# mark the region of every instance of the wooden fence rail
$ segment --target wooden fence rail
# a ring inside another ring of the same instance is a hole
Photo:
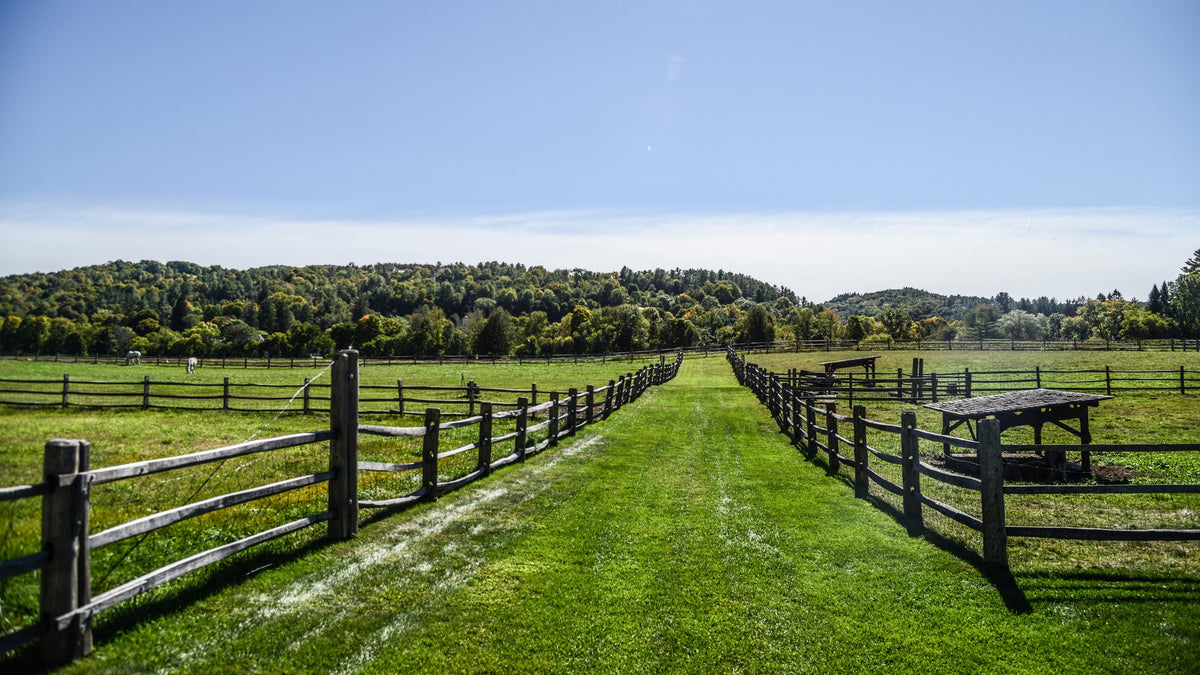
[[[1200,394],[1200,370],[1188,370],[1184,366],[1171,370],[1118,370],[1110,367],[1072,370],[1046,369],[1036,366],[1031,370],[1000,370],[951,372],[947,373],[924,372],[923,359],[917,358],[908,374],[901,367],[894,376],[850,372],[834,375],[791,369],[784,372],[765,371],[752,362],[740,367],[739,379],[776,378],[786,387],[815,397],[845,399],[851,407],[857,401],[902,400],[912,402],[935,402],[946,399],[963,398],[1024,389],[1045,388],[1068,389],[1074,391],[1103,393],[1110,396],[1116,393],[1145,392]]]
[[[566,393],[541,392],[550,399],[538,405],[521,395],[512,410],[496,411],[498,404],[471,397],[483,390],[472,383],[466,389],[473,415],[443,422],[439,408],[425,408],[422,427],[395,427],[359,424],[360,392],[358,354],[345,350],[335,358],[330,386],[329,429],[254,441],[183,455],[92,470],[88,441],[56,439],[45,443],[44,483],[0,488],[0,502],[42,498],[42,550],[0,563],[0,582],[40,570],[40,621],[0,636],[0,654],[37,641],[41,659],[48,665],[62,665],[92,651],[91,622],[97,614],[139,594],[255,546],[321,523],[327,523],[326,538],[344,541],[358,531],[360,508],[391,508],[435,499],[509,464],[519,462],[604,419],[651,388],[674,378],[683,360],[682,351],[669,365],[664,358],[600,387],[572,388]],[[88,530],[92,487],[244,456],[325,442],[329,442],[328,469],[189,503],[113,526],[94,534]],[[91,551],[233,506],[320,484],[327,485],[328,508],[168,564],[93,597]],[[358,460],[359,434],[398,439],[419,438],[423,447],[420,461],[394,463]],[[359,472],[413,473],[421,477],[417,491],[382,499],[359,499]],[[442,466],[471,451],[477,454],[469,472],[447,479]],[[444,433],[474,428],[478,430],[476,440],[457,448],[443,449]],[[494,436],[494,421],[514,421],[515,431]],[[511,443],[511,451],[498,457],[497,449]],[[525,390],[489,390],[524,394]]]
[[[233,381],[227,376],[220,382],[184,382],[172,380],[153,380],[150,375],[123,381],[79,380],[65,373],[61,379],[26,379],[0,378],[0,404],[18,407],[73,407],[93,409],[124,408],[249,412],[277,411],[281,403],[295,399],[298,404],[288,412],[308,414],[329,413],[332,390],[329,384],[313,382],[308,378],[297,384],[265,384]],[[410,385],[398,378],[395,384],[360,384],[359,411],[361,415],[401,415],[422,416],[425,407],[438,406],[446,416],[474,416],[481,405],[486,402],[498,409],[517,409],[520,398],[527,398],[534,406],[551,394],[566,395],[532,384],[526,389],[482,387],[472,381],[463,386]]]
[[[1005,495],[1034,494],[1076,495],[1081,494],[1200,494],[1200,484],[1130,485],[1070,485],[1066,484],[1004,485],[1002,457],[1004,453],[1043,451],[1048,453],[1080,450],[1078,445],[1002,445],[998,420],[990,419],[978,421],[978,442],[918,429],[914,412],[902,412],[899,426],[867,419],[865,407],[856,405],[850,418],[836,413],[836,402],[820,403],[816,397],[788,386],[778,375],[765,372],[730,349],[726,355],[739,381],[756,394],[784,432],[812,459],[825,452],[830,473],[843,464],[854,467],[856,496],[866,497],[872,483],[902,498],[902,509],[912,528],[924,528],[922,507],[926,506],[960,524],[982,533],[984,561],[1007,566],[1007,537],[1023,537],[1117,541],[1159,541],[1200,540],[1200,529],[1119,529],[1007,525],[1004,514]],[[921,460],[920,441],[975,450],[981,475],[977,478],[947,471]],[[975,517],[922,491],[921,476],[940,483],[979,493],[980,517]],[[1200,444],[1090,444],[1090,452],[1200,452]],[[898,435],[901,455],[890,454],[871,446],[868,430]],[[870,467],[874,459],[901,467],[901,483],[896,483]],[[848,438],[838,433],[839,423],[851,422],[854,437]],[[853,458],[840,453],[845,444],[853,448]]]

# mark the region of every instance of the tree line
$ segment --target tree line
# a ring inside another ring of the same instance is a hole
[[[865,294],[844,294],[817,305],[787,289],[736,273],[696,269],[596,272],[502,263],[396,264],[291,267],[279,266],[237,270],[178,261],[115,262],[57,272],[0,277],[0,350],[7,352],[119,355],[132,348],[152,356],[305,356],[353,346],[367,355],[534,355],[597,353],[785,340],[1050,339],[1200,337],[1200,249],[1175,280],[1154,285],[1146,302],[1125,299],[1119,291],[1061,302],[1051,298],[944,296],[909,288]]]

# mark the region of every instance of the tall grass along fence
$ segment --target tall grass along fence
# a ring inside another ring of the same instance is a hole
[[[478,400],[475,415],[443,422],[441,409],[431,407],[422,412],[422,426],[400,427],[360,424],[359,355],[343,350],[333,362],[328,429],[259,440],[189,454],[102,468],[90,467],[90,444],[84,440],[50,440],[44,447],[44,482],[0,489],[0,503],[41,498],[41,550],[0,563],[0,582],[39,572],[38,621],[0,636],[0,652],[9,652],[36,641],[43,661],[61,665],[92,651],[91,623],[95,615],[174,579],[280,537],[325,523],[327,540],[344,540],[357,534],[361,509],[383,509],[436,500],[439,496],[550,447],[588,425],[599,422],[646,391],[675,377],[682,362],[681,352],[671,364],[663,360],[603,386],[548,393],[540,404],[521,396],[513,410],[497,411],[491,402]],[[176,506],[93,532],[90,525],[97,488],[146,480],[163,483],[181,480],[172,472],[232,460],[328,442],[328,456],[320,470]],[[192,519],[213,519],[210,514],[242,504],[260,504],[280,494],[324,488],[325,498],[305,503],[316,510],[160,566],[101,592],[95,592],[93,555],[112,545],[135,540]]]
[[[1071,370],[1035,368],[1031,370],[994,370],[941,373],[925,371],[923,358],[915,357],[910,371],[899,368],[893,373],[838,372],[833,374],[796,369],[780,372],[767,371],[752,363],[734,362],[733,367],[740,381],[778,380],[789,389],[807,393],[820,400],[841,399],[853,405],[855,401],[900,400],[919,403],[1037,388],[1051,388],[1109,395],[1130,392],[1150,392],[1190,394],[1200,393],[1200,370],[1189,370],[1182,366],[1175,370],[1120,370],[1109,367]]]
[[[263,412],[276,410],[299,389],[295,407],[288,410],[297,413],[327,413],[331,404],[331,385],[306,378],[295,384],[266,384],[236,381],[226,375],[221,382],[187,382],[174,379],[154,379],[148,374],[136,379],[102,381],[75,379],[65,373],[61,378],[24,379],[0,378],[0,405],[28,407],[167,409],[201,411]],[[499,409],[516,409],[522,396],[535,406],[545,402],[553,395],[564,396],[567,392],[541,389],[534,382],[528,389],[484,387],[471,380],[462,386],[406,385],[401,378],[393,384],[360,384],[359,412],[365,415],[422,415],[426,406],[438,406],[444,416],[475,416],[485,403]],[[630,373],[613,382],[613,387],[622,382]]]
[[[851,417],[838,413],[836,401],[824,401],[787,387],[779,377],[750,375],[762,372],[730,348],[727,357],[740,383],[752,390],[775,419],[781,430],[813,460],[824,452],[828,472],[835,475],[843,466],[853,469],[853,484],[856,496],[867,498],[872,484],[899,498],[911,528],[924,528],[924,507],[981,534],[984,562],[1008,566],[1008,538],[1013,537],[1116,541],[1165,541],[1200,540],[1200,529],[1135,529],[1133,522],[1118,528],[1105,528],[1008,524],[1005,513],[1007,496],[1013,495],[1155,495],[1200,493],[1200,484],[1005,484],[1003,457],[1007,454],[1034,452],[1081,452],[1081,445],[1002,445],[998,420],[991,419],[978,421],[978,441],[935,433],[917,428],[915,412],[901,412],[898,425],[867,419],[865,406],[854,406]],[[1088,444],[1090,453],[1159,453],[1200,452],[1200,444]],[[977,454],[978,477],[951,472],[929,463],[953,446]],[[964,498],[964,494],[978,494],[976,498]]]

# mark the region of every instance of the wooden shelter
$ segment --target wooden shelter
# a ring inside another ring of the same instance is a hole
[[[974,440],[977,436],[970,422],[990,417],[998,419],[1001,431],[1018,426],[1032,426],[1035,446],[1042,443],[1042,429],[1045,423],[1050,423],[1076,436],[1084,447],[1092,442],[1089,427],[1089,408],[1097,407],[1100,401],[1112,398],[1112,396],[1047,389],[1031,389],[972,398],[925,404],[925,407],[943,413],[942,433],[946,435],[965,423]],[[1048,465],[1056,467],[1066,464],[1063,452],[1046,455]],[[1090,471],[1090,452],[1085,449],[1081,450],[1083,471]],[[1079,428],[1072,428],[1065,423],[1076,419]]]

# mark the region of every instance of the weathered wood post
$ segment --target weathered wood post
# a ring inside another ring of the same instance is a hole
[[[436,408],[426,408],[424,422],[424,432],[422,451],[422,485],[423,493],[420,501],[431,502],[436,501],[438,497],[438,469],[440,410]]]
[[[85,473],[90,467],[90,446],[86,440],[53,439],[44,445],[44,476],[51,489],[42,499],[42,540],[49,553],[49,558],[41,573],[40,599],[41,619],[47,630],[41,637],[39,647],[42,660],[49,665],[63,665],[92,652],[91,621],[75,613],[64,628],[55,620],[89,603],[91,598],[90,559],[88,540],[89,518],[89,489]]]
[[[1106,394],[1111,396],[1112,394],[1111,367],[1108,364],[1105,367],[1105,378]]]
[[[915,521],[909,528],[922,528],[922,507],[920,499],[920,475],[917,464],[919,460],[919,439],[914,432],[916,425],[916,413],[909,411],[901,413],[901,442],[903,501],[903,507],[905,516]]]
[[[803,433],[802,408],[800,395],[798,391],[794,390],[791,393],[790,427],[793,444],[799,446],[801,437]]]
[[[310,396],[310,389],[311,379],[307,377],[304,378],[303,395],[303,412],[308,415],[311,411]]]
[[[994,419],[985,419],[978,422],[977,429],[980,445],[978,458],[980,466],[983,551],[984,563],[1008,567],[1004,496],[1003,489],[1003,474],[999,422]]]
[[[492,439],[493,405],[489,402],[483,402],[481,406],[481,418],[479,426],[477,470],[484,476],[489,475],[492,453],[491,437]]]
[[[222,410],[228,410],[230,401],[229,379],[228,375],[223,378],[223,395]]]
[[[855,497],[864,498],[869,495],[867,435],[865,420],[866,410],[864,405],[853,406],[853,427],[855,470]]]
[[[145,374],[143,380],[143,399],[142,406],[143,410],[149,409],[150,402],[150,374]]]
[[[594,385],[588,384],[586,388],[586,404],[585,421],[586,425],[591,425],[595,422],[594,409]]]
[[[398,414],[402,417],[405,413],[405,402],[403,380],[401,379],[397,379]]]
[[[549,435],[551,447],[558,445],[559,431],[559,422],[561,414],[560,409],[559,396],[558,392],[551,392],[551,402],[549,424]]]
[[[467,416],[470,417],[474,416],[475,405],[477,386],[473,380],[467,382],[468,412]]]
[[[964,369],[965,377],[964,390],[964,394],[966,398],[972,398],[972,375],[968,367]]]
[[[806,414],[806,454],[810,460],[814,457],[817,451],[816,438],[816,413],[815,400],[812,398],[806,398],[804,402],[804,406]]]
[[[327,534],[331,540],[343,540],[355,536],[358,529],[357,471],[358,417],[358,352],[353,350],[343,350],[336,355],[332,369],[330,415],[330,428],[334,435],[330,442],[329,467],[333,475],[328,486],[328,507],[335,515],[329,522]]]
[[[827,444],[829,457],[828,470],[828,474],[836,474],[840,468],[838,429],[838,421],[836,415],[836,403],[832,402],[826,404],[825,425],[828,431],[828,440]]]
[[[577,405],[578,406],[578,389],[573,387],[568,390],[567,428],[568,436],[575,436],[578,417]]]
[[[536,383],[531,383],[531,406],[538,406],[538,389]]]
[[[615,387],[615,381],[610,379],[605,393],[604,415],[604,419],[607,419],[613,410],[612,404],[613,400],[613,391]]]
[[[519,412],[517,418],[516,433],[514,445],[520,461],[524,462],[526,455],[528,415],[528,399],[522,397],[518,399]]]
[[[63,408],[69,407],[69,374],[63,374],[62,395],[62,399],[61,404]]]

